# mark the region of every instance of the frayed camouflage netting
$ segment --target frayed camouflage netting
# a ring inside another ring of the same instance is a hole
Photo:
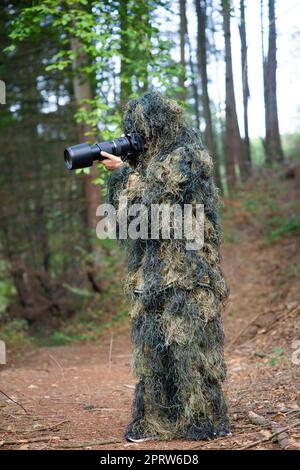
[[[187,124],[183,110],[176,102],[155,91],[149,91],[139,99],[130,100],[124,114],[123,125],[124,133],[138,132],[146,138],[147,148],[134,167],[125,163],[111,174],[108,185],[109,202],[121,211],[118,205],[120,195],[127,197],[129,206],[135,203],[141,203],[150,208],[150,204],[203,204],[205,213],[204,230],[204,247],[200,250],[187,250],[185,239],[140,239],[123,242],[128,250],[128,275],[123,285],[131,300],[133,355],[133,370],[139,381],[136,387],[133,408],[133,418],[126,433],[165,439],[181,438],[198,440],[211,438],[228,433],[227,405],[221,387],[226,375],[223,353],[224,338],[221,317],[221,309],[229,293],[220,266],[220,228],[218,218],[218,192],[213,181],[213,166],[211,158],[203,146],[198,132]]]

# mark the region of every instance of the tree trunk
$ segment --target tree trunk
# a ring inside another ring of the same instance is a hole
[[[251,168],[251,156],[249,136],[248,119],[248,99],[250,95],[249,89],[248,78],[247,47],[246,27],[245,10],[245,4],[244,0],[240,0],[240,23],[239,28],[241,43],[241,57],[242,79],[243,98],[244,120],[244,130],[245,134],[244,143],[244,155],[246,162],[247,171],[250,172]]]
[[[96,209],[100,202],[100,194],[99,187],[91,182],[97,177],[98,173],[96,165],[93,165],[90,170],[89,174],[85,175],[84,183],[86,210],[86,226],[90,233],[88,234],[90,249],[95,248],[96,244],[96,238],[95,231],[97,222]],[[79,71],[81,67],[87,64],[88,60],[87,56],[82,49],[78,39],[74,38],[72,41],[72,49],[75,56],[73,64],[74,73],[73,84],[75,97],[77,106],[84,106],[88,108],[89,104],[83,104],[82,100],[88,100],[92,99],[92,94],[91,85],[87,77],[84,77]],[[79,141],[83,142],[87,139],[86,134],[92,132],[91,126],[81,123],[78,126],[78,133]]]
[[[141,22],[141,29],[140,38],[146,46],[144,51],[142,53],[144,58],[146,58],[144,66],[141,71],[139,70],[137,83],[140,94],[147,92],[149,85],[149,79],[148,64],[151,63],[151,33],[152,35],[151,26],[151,3],[147,0],[143,0],[142,4],[138,4],[138,10],[136,14],[136,18]],[[142,81],[142,86],[138,85]]]
[[[276,30],[275,7],[275,0],[269,0],[268,4],[269,16],[269,33],[268,54],[266,58],[264,58],[264,72],[263,70],[264,78],[265,115],[266,134],[265,143],[266,159],[267,163],[278,162],[284,162],[284,156],[281,143],[279,128],[277,102],[277,95],[276,72],[277,65],[276,54]]]
[[[179,78],[179,85],[181,89],[180,91],[179,98],[184,103],[186,96],[185,88],[186,72],[185,48],[186,41],[187,29],[186,6],[186,0],[180,0],[180,58],[181,70]]]
[[[233,78],[231,47],[230,14],[230,0],[222,0],[223,27],[224,31],[225,45],[226,84],[226,127],[224,147],[224,153],[226,164],[228,188],[230,190],[232,186],[236,181],[236,177],[235,166],[236,166],[243,162],[241,158],[243,149],[240,134],[236,109]],[[242,178],[244,175],[244,170],[243,165],[240,164],[240,171]]]
[[[187,40],[189,52],[189,64],[191,72],[192,78],[191,76],[194,101],[194,106],[195,116],[196,126],[198,130],[200,127],[199,101],[198,84],[197,74],[195,73],[195,69],[193,61],[192,53],[192,49],[188,30],[187,33]]]
[[[207,25],[206,4],[206,0],[195,0],[197,19],[197,50],[199,74],[201,79],[202,95],[203,112],[206,126],[205,131],[205,141],[211,154],[215,161],[215,177],[217,186],[221,188],[220,167],[219,159],[217,153],[217,147],[213,128],[212,119],[208,89],[207,62],[207,50],[206,31]]]
[[[120,52],[121,58],[120,81],[120,107],[121,113],[126,103],[130,97],[132,93],[131,61],[130,54],[130,43],[128,34],[129,32],[129,19],[128,4],[128,0],[120,0],[119,5],[120,36]]]
[[[265,116],[265,125],[266,129],[267,129],[267,125],[268,107],[269,109],[268,102],[267,86],[266,73],[265,52],[264,37],[264,0],[260,0],[260,12],[261,34],[261,48],[262,60],[263,80],[264,94]],[[266,138],[261,138],[263,144],[265,155],[266,161],[267,159],[266,144]],[[267,134],[267,130],[266,131]]]

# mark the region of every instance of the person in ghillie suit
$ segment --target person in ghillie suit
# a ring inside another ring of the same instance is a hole
[[[129,101],[123,117],[123,129],[125,134],[136,132],[144,137],[147,147],[134,166],[123,162],[112,172],[108,181],[108,199],[119,211],[119,196],[127,196],[128,204],[143,203],[147,208],[152,204],[204,204],[204,244],[201,250],[186,249],[186,239],[138,239],[125,241],[128,251],[128,274],[124,284],[131,301],[133,355],[132,366],[138,381],[135,390],[132,421],[128,426],[125,436],[128,441],[138,441],[150,439],[178,439],[205,440],[230,434],[226,401],[222,389],[222,383],[227,375],[223,354],[224,337],[221,318],[221,309],[228,296],[228,290],[220,266],[220,227],[218,217],[218,192],[213,180],[213,164],[210,156],[203,146],[199,133],[187,124],[183,109],[174,101],[155,91],[148,91],[141,98]]]

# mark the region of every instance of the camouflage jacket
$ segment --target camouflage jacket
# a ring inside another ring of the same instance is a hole
[[[128,240],[128,275],[125,281],[125,288],[130,293],[159,292],[171,286],[189,290],[199,285],[211,289],[221,301],[227,297],[227,287],[220,266],[219,246],[220,242],[220,231],[218,219],[218,193],[213,181],[213,166],[211,157],[206,150],[192,143],[179,146],[168,153],[164,152],[155,156],[146,164],[135,168],[125,163],[118,169],[113,171],[109,181],[108,190],[109,202],[113,204],[119,213],[123,210],[119,205],[120,196],[126,196],[128,207],[139,202],[150,208],[151,204],[178,204],[182,207],[186,204],[204,204],[204,246],[199,250],[186,249],[186,239],[146,239]]]

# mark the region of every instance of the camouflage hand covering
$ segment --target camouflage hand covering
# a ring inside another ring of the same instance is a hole
[[[129,205],[139,202],[149,207],[152,203],[188,204],[203,204],[205,213],[204,230],[204,247],[200,250],[186,250],[186,239],[145,239],[129,240],[125,243],[128,250],[128,275],[124,285],[131,299],[132,311],[133,370],[139,381],[136,387],[133,409],[133,419],[126,432],[163,439],[183,438],[196,440],[213,438],[228,431],[227,407],[221,387],[226,375],[223,353],[224,338],[221,320],[221,308],[229,293],[220,266],[220,228],[218,218],[218,193],[213,181],[213,166],[211,158],[203,146],[198,132],[187,124],[183,110],[176,103],[157,92],[149,91],[140,98],[129,102],[125,111],[123,122],[124,133],[138,132],[145,137],[147,146],[146,150],[134,167],[124,164],[109,177],[109,201],[117,207],[119,195],[127,195]]]

